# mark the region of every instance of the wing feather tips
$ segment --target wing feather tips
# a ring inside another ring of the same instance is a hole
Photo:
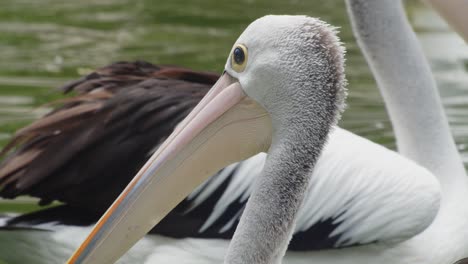
[[[330,241],[335,240],[334,247],[345,247],[381,241],[394,242],[405,240],[417,235],[429,226],[437,213],[441,200],[440,186],[434,175],[424,168],[394,152],[363,138],[341,129],[337,127],[332,133],[329,141],[317,163],[309,185],[310,191],[306,196],[297,223],[297,230],[304,232],[324,223],[328,223],[334,226],[324,241],[313,241],[325,245]]]

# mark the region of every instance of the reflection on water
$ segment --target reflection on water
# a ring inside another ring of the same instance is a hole
[[[224,64],[226,55],[235,39],[245,26],[255,18],[270,13],[306,14],[319,17],[341,27],[341,37],[347,48],[347,71],[350,87],[349,106],[341,122],[342,126],[370,139],[391,147],[395,145],[390,122],[384,108],[382,99],[352,36],[343,2],[338,0],[317,3],[313,1],[248,0],[220,5],[214,0],[204,0],[194,3],[183,1],[164,1],[155,5],[153,1],[145,0],[134,1],[120,0],[52,1],[8,0],[2,2],[0,13],[0,133],[0,147],[16,129],[43,114],[47,109],[37,107],[49,100],[59,98],[56,92],[49,90],[90,70],[117,60],[145,59],[157,63],[182,65],[199,69],[220,71]],[[430,10],[419,4],[411,5],[410,16],[433,68],[456,140],[466,162],[468,165],[468,46]]]

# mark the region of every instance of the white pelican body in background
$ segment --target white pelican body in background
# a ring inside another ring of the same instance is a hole
[[[464,168],[449,131],[447,123],[434,82],[427,64],[405,17],[400,3],[393,1],[376,2],[370,3],[366,1],[349,1],[349,10],[353,17],[354,26],[363,49],[381,88],[395,129],[399,150],[405,155],[413,159],[430,170],[438,179],[443,197],[438,211],[438,192],[434,190],[433,179],[426,174],[428,190],[434,206],[421,210],[416,206],[412,212],[403,212],[413,216],[421,213],[426,216],[421,219],[429,219],[429,223],[421,234],[409,237],[402,231],[400,239],[381,240],[376,238],[377,243],[361,246],[331,250],[291,253],[286,254],[285,263],[425,263],[450,263],[468,255],[468,207],[464,206],[464,202],[468,197],[468,186]],[[103,225],[107,228],[106,217],[124,217],[126,222],[122,226],[133,226],[128,219],[128,214],[115,213],[115,206],[106,215],[95,230],[99,232],[120,232],[116,229],[102,229]],[[102,244],[96,246],[90,245],[88,241],[75,257],[81,257],[93,252],[99,257],[104,256],[103,251],[98,251]],[[262,242],[251,237],[257,233],[245,231],[239,235],[246,244],[257,248]],[[238,252],[238,240],[227,254],[229,260],[243,257]],[[254,218],[248,217],[241,221],[239,228],[251,225],[259,227]],[[373,220],[382,223],[391,223],[386,216],[376,214]],[[212,258],[213,263],[219,263],[225,254],[215,254]],[[433,223],[428,211],[435,209],[436,218]],[[408,223],[408,227],[416,227],[422,223]],[[388,204],[382,203],[382,207],[390,205],[396,200],[388,200]],[[260,210],[257,216],[260,220],[262,213],[269,214]],[[279,253],[274,258],[277,262],[281,257]],[[124,248],[128,245],[120,245],[114,248]],[[409,201],[411,196],[407,197],[402,203]],[[426,200],[420,200],[421,205],[425,205]],[[104,247],[113,248],[108,243]],[[257,263],[265,263],[256,258]],[[396,231],[392,236],[399,237]],[[340,191],[338,186],[334,194]],[[337,216],[343,212],[335,212]],[[359,216],[354,221],[360,221]],[[257,241],[252,246],[252,240]],[[394,54],[406,55],[401,57]],[[96,232],[91,236],[95,238]]]

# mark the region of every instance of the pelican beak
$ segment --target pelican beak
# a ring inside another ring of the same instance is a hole
[[[112,263],[116,261],[159,222],[194,189],[210,176],[222,168],[234,162],[245,159],[269,148],[271,141],[271,119],[265,109],[245,94],[239,82],[225,72],[203,99],[180,124],[143,167],[102,217],[86,239],[66,263]]]

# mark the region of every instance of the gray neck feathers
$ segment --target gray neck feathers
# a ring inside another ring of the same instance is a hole
[[[450,185],[457,182],[450,176],[460,173],[447,173],[456,171],[464,174],[463,166],[450,132],[448,124],[432,74],[423,53],[404,13],[401,1],[389,0],[368,1],[364,0],[347,0],[348,8],[354,31],[360,46],[370,66],[379,86],[392,122],[396,136],[398,149],[403,154],[429,169],[439,177],[443,186]]]
[[[333,31],[321,24],[320,29],[314,28],[315,34],[306,34],[300,35],[307,38],[307,45],[315,45],[306,49],[315,51],[295,58],[293,53],[283,55],[301,65],[308,65],[305,71],[298,68],[290,72],[284,83],[272,93],[263,95],[265,107],[271,114],[274,132],[272,142],[263,171],[255,183],[254,191],[250,197],[230,246],[226,259],[226,263],[233,264],[247,263],[258,264],[280,263],[289,242],[294,226],[294,219],[303,199],[304,194],[313,167],[327,138],[330,127],[337,121],[345,96],[345,88],[343,51]]]

